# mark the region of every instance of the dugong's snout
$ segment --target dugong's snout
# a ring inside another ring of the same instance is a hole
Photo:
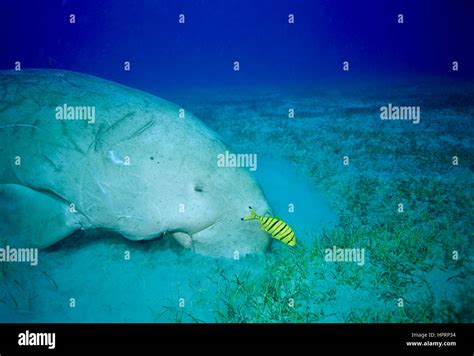
[[[220,219],[210,226],[191,235],[192,245],[192,249],[197,253],[204,255],[234,258],[238,258],[250,254],[263,252],[268,249],[271,242],[269,235],[261,229],[257,221],[242,221],[238,213],[230,216]]]

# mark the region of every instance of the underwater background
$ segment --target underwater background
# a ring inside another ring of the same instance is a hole
[[[0,263],[0,322],[458,322],[474,321],[473,239],[474,235],[474,150],[474,3],[469,1],[328,1],[2,1],[0,5],[0,70],[13,69],[19,60],[22,69],[45,68],[76,71],[108,79],[161,97],[188,109],[222,137],[234,151],[259,154],[259,169],[254,173],[276,215],[288,222],[299,236],[296,249],[276,242],[267,253],[234,260],[204,257],[183,249],[168,238],[134,243],[111,232],[80,232],[41,252],[39,266]],[[380,120],[380,108],[389,105],[420,106],[420,123],[404,120]],[[334,247],[365,249],[364,264],[325,261],[325,251]],[[131,71],[124,70],[124,61],[130,61]],[[124,251],[130,251],[131,260],[124,260]],[[185,14],[185,24],[179,23],[179,14]],[[75,14],[76,23],[70,24],[70,14]],[[294,14],[294,23],[289,23],[289,14]]]

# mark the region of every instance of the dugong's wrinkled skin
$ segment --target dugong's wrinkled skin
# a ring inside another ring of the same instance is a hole
[[[215,134],[191,114],[185,111],[185,118],[180,117],[180,107],[152,95],[91,76],[72,72],[52,70],[27,70],[19,72],[0,71],[0,238],[5,243],[41,247],[48,247],[79,229],[104,229],[113,230],[132,240],[144,240],[170,234],[182,245],[204,255],[229,257],[264,251],[270,243],[269,235],[259,229],[257,221],[242,222],[240,218],[247,215],[249,205],[262,214],[270,210],[260,189],[246,169],[217,168],[217,155],[226,151],[226,147]],[[85,120],[57,120],[55,107],[64,105],[95,107],[95,124]]]

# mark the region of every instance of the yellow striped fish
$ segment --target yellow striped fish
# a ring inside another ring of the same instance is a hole
[[[290,246],[296,246],[296,238],[295,234],[288,224],[280,219],[274,217],[266,216],[261,216],[257,215],[255,211],[249,206],[250,211],[250,215],[242,218],[241,220],[252,220],[256,219],[260,221],[261,229],[267,232],[274,238]]]

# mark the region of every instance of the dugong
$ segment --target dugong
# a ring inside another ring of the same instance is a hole
[[[247,169],[217,167],[217,156],[229,150],[216,134],[190,113],[167,101],[147,93],[92,76],[73,72],[56,70],[24,70],[20,71],[0,71],[0,239],[3,244],[42,248],[50,246],[79,229],[101,229],[112,230],[131,240],[145,240],[171,235],[183,246],[203,255],[233,257],[264,251],[270,245],[270,237],[260,229],[256,221],[242,223],[241,218],[247,214],[249,205],[261,214],[271,211],[262,192]]]

